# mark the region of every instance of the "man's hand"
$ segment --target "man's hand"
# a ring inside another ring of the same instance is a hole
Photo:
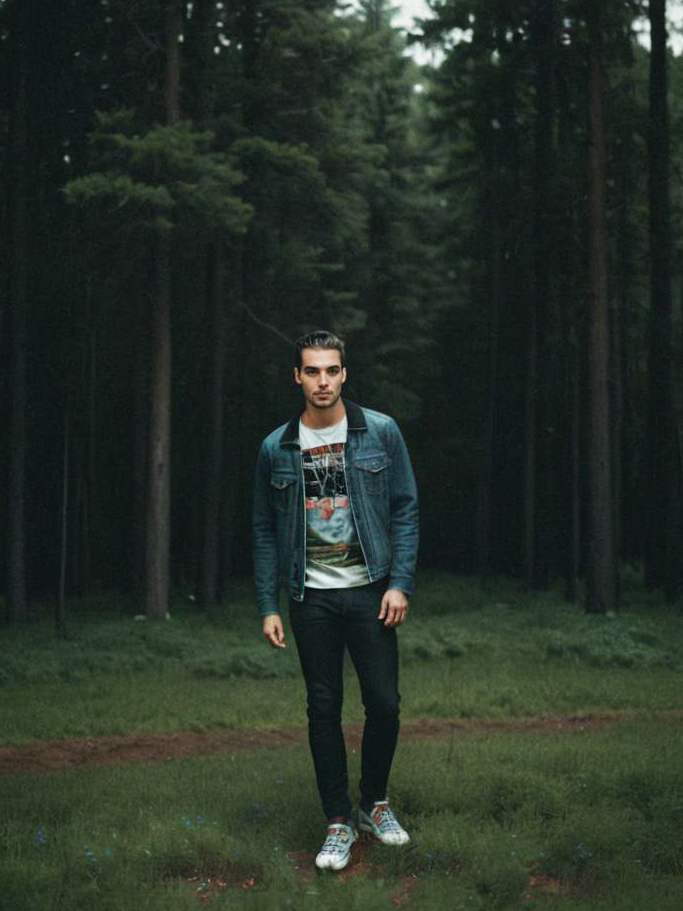
[[[274,648],[285,648],[285,638],[282,620],[280,615],[276,613],[266,615],[263,619],[263,626],[262,628],[263,634]]]
[[[394,627],[402,624],[406,620],[408,609],[408,598],[404,592],[398,589],[388,589],[383,596],[378,619],[383,620],[386,627]]]

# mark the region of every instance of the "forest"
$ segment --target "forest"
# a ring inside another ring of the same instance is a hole
[[[622,573],[631,572],[670,603],[680,602],[683,589],[683,211],[683,63],[672,42],[666,0],[430,0],[431,14],[407,33],[393,26],[389,0],[16,0],[0,0],[1,413],[0,606],[6,623],[31,619],[36,602],[54,601],[58,629],[66,630],[69,597],[116,590],[150,618],[165,617],[172,597],[190,598],[200,609],[222,600],[229,578],[250,574],[251,479],[260,440],[299,407],[300,394],[292,381],[292,341],[310,328],[329,327],[347,341],[349,398],[397,418],[412,454],[421,497],[421,566],[481,577],[512,577],[537,590],[555,586],[594,614],[618,610]]]

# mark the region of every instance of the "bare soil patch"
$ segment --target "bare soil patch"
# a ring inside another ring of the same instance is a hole
[[[0,747],[0,775],[32,774],[107,765],[123,765],[136,762],[164,761],[248,750],[274,749],[306,742],[306,727],[302,725],[267,729],[237,730],[214,730],[205,732],[181,731],[100,736],[51,741],[34,741],[13,746]],[[625,712],[564,716],[542,716],[500,720],[423,718],[402,720],[401,737],[403,741],[427,740],[469,735],[514,732],[544,733],[577,732],[610,726],[627,720],[634,716]],[[347,742],[351,748],[358,748],[362,729],[360,724],[345,725]],[[683,713],[675,713],[680,721]]]

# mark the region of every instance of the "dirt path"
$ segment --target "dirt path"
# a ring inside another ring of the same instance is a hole
[[[306,730],[303,725],[272,729],[242,730],[219,730],[204,732],[183,731],[102,736],[53,741],[36,741],[14,746],[0,747],[0,775],[21,775],[106,765],[121,765],[137,762],[163,761],[256,749],[272,749],[306,742]],[[602,728],[628,720],[634,715],[624,712],[551,717],[545,716],[506,720],[406,719],[402,721],[401,740],[411,741],[500,732],[556,733]],[[347,741],[352,747],[360,743],[361,724],[345,725]],[[679,721],[683,713],[675,713]]]

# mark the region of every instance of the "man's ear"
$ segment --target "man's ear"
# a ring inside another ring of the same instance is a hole
[[[347,377],[347,372],[345,367],[342,367],[342,383],[343,385],[346,381]]]
[[[293,371],[294,373],[294,379],[295,383],[301,385],[301,378],[300,376],[298,367],[295,366]]]

